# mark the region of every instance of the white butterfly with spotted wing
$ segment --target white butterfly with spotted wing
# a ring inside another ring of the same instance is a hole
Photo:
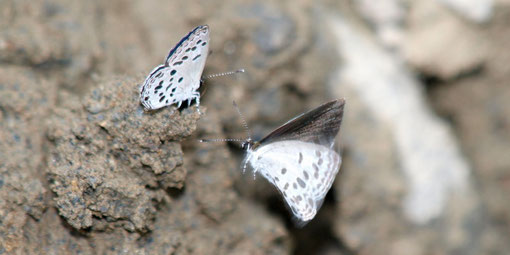
[[[341,164],[341,156],[333,149],[335,137],[340,129],[345,101],[342,98],[324,104],[289,121],[262,139],[258,142],[253,142],[250,137],[243,143],[243,147],[248,152],[243,164],[243,173],[248,163],[252,166],[255,175],[258,172],[277,188],[284,198],[291,211],[297,219],[299,224],[303,225],[314,218],[334,180]]]
[[[192,99],[196,99],[198,109],[200,102],[200,94],[197,90],[200,86],[202,73],[204,68],[209,49],[209,28],[206,24],[195,28],[187,35],[171,50],[166,58],[164,65],[160,65],[153,69],[140,88],[140,100],[142,105],[149,110],[153,110],[177,103],[179,108],[183,101],[188,100],[188,106]]]

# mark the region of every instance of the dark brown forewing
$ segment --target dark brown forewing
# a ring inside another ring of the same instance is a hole
[[[311,142],[329,146],[333,144],[334,138],[337,134],[339,130],[343,115],[343,111],[345,100],[343,99],[338,99],[326,103],[308,112],[302,114],[289,121],[272,132],[261,140],[260,143],[261,144],[284,140],[298,140],[306,142]]]

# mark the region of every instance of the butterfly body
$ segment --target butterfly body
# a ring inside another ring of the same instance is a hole
[[[339,130],[343,114],[344,100],[334,100],[320,106],[289,121],[256,143],[249,139],[242,144],[247,153],[243,165],[243,172],[248,164],[253,168],[254,174],[259,173],[277,188],[282,195],[288,206],[299,223],[305,223],[313,219],[322,204],[324,198],[331,187],[341,164],[341,156],[333,149],[334,139]]]
[[[155,110],[169,105],[176,104],[180,107],[183,101],[188,101],[188,106],[194,98],[197,102],[198,107],[200,103],[200,93],[197,91],[200,86],[202,73],[204,68],[209,48],[209,29],[207,25],[197,27],[181,40],[169,53],[165,60],[165,63],[154,68],[145,80],[140,89],[140,100],[142,105],[148,110]]]

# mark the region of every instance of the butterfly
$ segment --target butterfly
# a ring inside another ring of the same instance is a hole
[[[200,103],[200,92],[196,91],[200,87],[201,77],[209,50],[209,28],[206,24],[195,28],[183,38],[180,41],[169,53],[165,60],[164,64],[158,66],[151,71],[140,88],[140,100],[142,105],[148,110],[153,110],[177,103],[179,108],[184,101],[188,100],[188,106],[194,98],[197,103],[197,110]]]
[[[335,137],[339,131],[343,115],[345,100],[340,99],[328,102],[312,110],[302,114],[290,120],[260,140],[255,143],[250,137],[243,142],[242,146],[247,152],[243,164],[243,173],[248,163],[253,169],[254,174],[259,173],[279,190],[296,219],[298,224],[303,225],[314,218],[334,180],[341,164],[341,156],[333,149]]]

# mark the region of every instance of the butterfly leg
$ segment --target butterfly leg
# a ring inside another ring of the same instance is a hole
[[[257,173],[259,168],[257,168],[253,167],[253,166],[252,164],[253,169],[253,178],[255,181],[256,177],[256,173]],[[243,175],[244,173],[244,168],[243,170]],[[246,165],[245,166],[246,168]]]
[[[258,171],[259,168],[253,168],[253,179],[256,180],[256,175]]]
[[[252,154],[248,154],[244,160],[243,159],[242,166],[243,164],[242,171],[243,175],[246,171],[247,166]]]
[[[196,91],[193,94],[193,96],[196,100],[197,111],[200,115],[201,114],[200,109],[200,92]],[[192,99],[190,97],[189,102],[190,104]]]
[[[242,173],[244,174],[246,170],[247,165],[247,161],[246,160],[243,164]]]

